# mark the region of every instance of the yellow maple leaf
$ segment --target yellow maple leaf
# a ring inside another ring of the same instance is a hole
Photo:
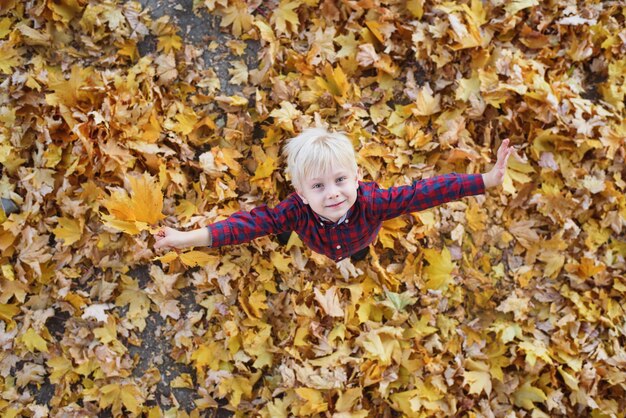
[[[440,103],[440,94],[433,95],[433,92],[428,83],[423,88],[419,89],[413,110],[413,114],[417,116],[426,116],[434,114],[441,110]]]
[[[274,109],[270,114],[271,117],[275,118],[276,126],[293,133],[294,131],[293,121],[297,118],[303,114],[290,102],[286,101],[281,101],[279,109]]]
[[[177,388],[194,389],[194,386],[192,378],[190,374],[186,373],[182,373],[182,374],[173,379],[170,383],[170,387],[173,388]]]
[[[396,352],[400,350],[399,338],[402,334],[402,331],[398,328],[386,326],[379,329],[373,330],[366,334],[361,334],[364,335],[360,344],[366,350],[366,357],[378,360],[379,363],[383,365],[387,365],[391,364],[392,358]]]
[[[531,166],[529,161],[518,159],[515,153],[513,157],[508,159],[507,167],[503,182],[503,188],[505,192],[513,194],[517,192],[513,182],[524,184],[533,180],[528,174],[535,173],[535,169]]]
[[[230,84],[237,85],[241,85],[247,83],[249,74],[248,72],[248,68],[246,64],[243,60],[239,60],[231,62],[233,68],[228,70],[229,74],[232,76],[230,80]]]
[[[178,254],[181,262],[189,267],[204,266],[215,261],[215,257],[211,256],[205,252],[194,250]]]
[[[63,239],[63,246],[69,246],[79,240],[82,236],[84,224],[82,219],[72,219],[64,217],[58,219],[58,226],[52,231],[57,239]]]
[[[126,40],[115,42],[115,46],[119,48],[117,53],[121,56],[125,56],[129,57],[132,61],[136,61],[140,56],[136,41],[131,39],[126,39]]]
[[[43,352],[48,352],[47,343],[33,328],[29,328],[19,339],[26,347],[29,351],[33,353],[37,350]]]
[[[287,34],[290,32],[297,32],[299,24],[299,19],[297,14],[294,10],[298,8],[302,3],[300,0],[282,0],[278,6],[274,11],[271,18],[271,22],[280,33]]]
[[[349,413],[352,408],[355,404],[363,395],[363,390],[360,386],[355,388],[349,388],[342,392],[340,392],[339,396],[335,405],[336,412],[342,412]]]
[[[11,34],[11,27],[13,23],[12,19],[6,17],[1,19],[0,20],[0,39],[4,39],[10,32]]]
[[[338,103],[343,103],[351,85],[348,83],[346,75],[340,65],[338,65],[334,68],[328,63],[324,68],[323,72],[324,78],[320,77],[316,77],[316,82],[319,87],[320,88],[331,93]]]
[[[407,0],[406,5],[407,9],[411,12],[413,16],[420,20],[423,15],[423,10],[424,0]]]
[[[467,79],[463,78],[459,79],[457,88],[455,94],[457,100],[465,101],[465,102],[469,101],[472,96],[479,96],[481,83],[478,73],[474,71],[471,77]]]
[[[528,8],[539,5],[539,0],[513,0],[509,2],[508,1],[505,7],[504,7],[508,14],[514,15],[519,11]]]
[[[108,210],[109,214],[101,214],[105,224],[111,227],[130,234],[137,234],[143,230],[148,229],[148,225],[154,224],[166,217],[162,214],[163,202],[163,197],[160,187],[148,173],[145,173],[141,176],[132,176],[128,178],[131,190],[130,196],[124,191],[117,190],[112,192],[111,196],[103,200],[104,207]]]
[[[57,384],[61,382],[65,376],[69,374],[73,375],[77,378],[79,376],[73,373],[73,366],[71,361],[66,358],[62,356],[58,356],[47,360],[47,364],[52,370],[49,376],[49,379],[52,384]]]
[[[328,410],[328,403],[324,401],[324,399],[320,391],[316,389],[310,388],[300,387],[295,389],[296,394],[305,402],[300,408],[299,413],[305,415],[311,415],[320,413]]]
[[[426,288],[430,289],[440,289],[446,286],[452,278],[451,273],[455,268],[456,264],[452,261],[450,252],[445,246],[441,253],[433,249],[424,249],[424,257],[429,264],[424,270],[427,276]]]
[[[201,370],[207,366],[212,370],[219,370],[222,362],[228,362],[230,359],[230,355],[221,342],[213,341],[209,343],[200,345],[191,355],[191,360],[193,360],[197,371]]]
[[[547,397],[545,393],[540,389],[533,386],[531,381],[525,381],[524,384],[513,393],[514,402],[516,406],[529,410],[535,409],[534,402],[542,402],[546,401]]]
[[[357,52],[357,48],[359,47],[359,42],[356,38],[354,32],[350,32],[346,35],[341,35],[334,38],[334,42],[340,45],[341,49],[337,53],[336,58],[345,58],[355,56]]]
[[[16,315],[21,311],[17,305],[13,304],[6,304],[0,303],[0,320],[9,323],[9,329],[13,327],[15,323],[12,318]]]
[[[99,388],[100,397],[99,398],[99,406],[102,410],[111,406],[113,414],[117,416],[121,415],[122,406],[134,414],[139,414],[144,401],[145,400],[139,388],[134,384],[127,384],[123,385],[112,383]]]
[[[67,24],[79,13],[83,10],[85,6],[80,4],[78,0],[65,0],[60,2],[53,2],[48,4],[47,7],[53,12],[53,16],[55,20],[65,22],[63,23]]]
[[[167,54],[172,51],[179,50],[182,46],[182,38],[178,34],[174,33],[163,35],[158,37],[157,50],[165,52]]]
[[[267,156],[257,167],[254,175],[250,182],[252,182],[266,178],[270,177],[277,167],[277,163],[276,159],[271,157]]]
[[[243,1],[237,0],[231,5],[223,10],[224,15],[220,24],[221,27],[226,27],[232,24],[232,34],[238,37],[244,32],[248,32],[252,27],[254,19],[248,10],[248,5]]]
[[[173,130],[182,134],[183,135],[187,135],[191,133],[199,120],[198,116],[193,109],[187,106],[184,106],[182,111],[175,116],[177,123],[172,126]]]
[[[470,230],[475,232],[477,231],[481,231],[485,229],[485,223],[488,219],[488,215],[484,212],[478,204],[470,200],[469,206],[465,213],[466,215],[467,224]]]
[[[463,375],[464,379],[463,385],[470,384],[469,394],[479,394],[484,391],[488,396],[491,392],[492,388],[491,377],[488,371],[464,371]]]
[[[241,377],[237,376],[235,377],[222,379],[219,385],[218,393],[223,396],[229,393],[231,394],[230,403],[233,407],[237,407],[241,401],[242,395],[249,399],[252,394],[253,385],[249,378]]]

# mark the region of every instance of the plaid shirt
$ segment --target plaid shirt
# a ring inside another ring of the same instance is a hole
[[[384,221],[403,214],[423,210],[467,196],[482,194],[486,191],[481,174],[446,174],[423,180],[416,181],[411,185],[382,189],[374,182],[359,182],[356,202],[339,222],[331,222],[319,216],[294,192],[272,209],[263,204],[249,212],[240,211],[223,220],[208,226],[212,247],[244,243],[264,235],[295,231],[304,243],[313,250],[327,256],[337,262],[364,248],[374,241]]]

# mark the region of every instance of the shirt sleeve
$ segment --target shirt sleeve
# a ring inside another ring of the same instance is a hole
[[[224,220],[216,222],[208,226],[211,247],[220,247],[220,246],[241,244],[262,236],[295,230],[301,218],[301,205],[292,195],[279,203],[276,207],[271,208],[266,205],[262,205],[255,208],[249,212],[245,211],[240,211],[235,213]]]
[[[392,219],[402,214],[420,211],[468,196],[485,193],[485,186],[483,181],[482,174],[459,174],[453,173],[416,181],[411,185],[392,187],[388,189],[377,189],[373,194],[372,209],[376,217],[382,220]]]

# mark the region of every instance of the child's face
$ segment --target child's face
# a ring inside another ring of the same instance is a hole
[[[321,173],[318,175],[304,180],[302,186],[302,190],[297,190],[304,203],[310,205],[311,209],[319,215],[336,223],[352,206],[355,202],[357,197],[358,181],[358,173],[350,169],[340,168],[327,173]]]

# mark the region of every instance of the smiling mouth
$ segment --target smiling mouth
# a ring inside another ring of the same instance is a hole
[[[334,205],[325,206],[328,208],[333,208],[337,207],[345,202],[346,201],[343,201],[338,203]]]

